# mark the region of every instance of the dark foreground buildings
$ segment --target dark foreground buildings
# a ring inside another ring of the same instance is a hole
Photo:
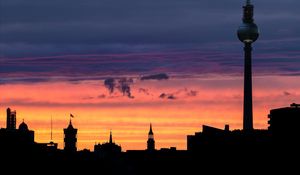
[[[16,125],[16,111],[13,111],[9,108],[7,108],[7,114],[6,121],[7,125],[6,128],[1,128],[0,131],[0,140],[1,146],[0,148],[7,150],[18,150],[18,148],[24,148],[24,149],[32,147],[34,144],[34,131],[29,130],[27,124],[23,121],[19,126],[17,130]]]
[[[87,173],[91,173],[101,168],[101,172],[107,174],[182,174],[191,173],[197,170],[221,173],[233,173],[236,169],[227,167],[237,166],[244,168],[251,164],[251,169],[247,172],[256,171],[257,169],[270,171],[282,167],[286,168],[285,163],[292,165],[296,162],[290,161],[299,157],[300,143],[299,145],[300,131],[299,127],[300,113],[300,105],[293,104],[289,107],[287,107],[271,110],[269,116],[269,127],[265,130],[230,130],[229,126],[225,125],[224,129],[220,129],[204,125],[201,131],[187,137],[187,150],[178,150],[175,148],[163,148],[159,150],[155,149],[152,125],[148,134],[147,147],[145,150],[134,150],[122,152],[121,147],[114,142],[111,133],[108,142],[101,144],[95,144],[94,152],[87,150],[77,151],[76,142],[77,144],[77,129],[73,127],[71,121],[64,131],[65,135],[65,145],[64,150],[57,149],[57,144],[52,142],[46,143],[36,143],[34,140],[34,131],[29,130],[24,121],[19,125],[18,129],[13,125],[9,125],[9,127],[0,129],[0,159],[5,161],[3,165],[8,167],[12,165],[25,166],[32,164],[42,168],[52,167],[52,170],[70,173],[75,173],[83,170]],[[12,113],[8,112],[7,120]],[[17,119],[14,111],[14,119]],[[294,168],[289,167],[288,171]]]
[[[219,150],[226,149],[232,149],[239,150],[237,149],[255,150],[259,150],[266,149],[267,152],[274,148],[279,149],[289,149],[291,150],[295,148],[299,151],[300,149],[300,125],[299,127],[300,119],[300,105],[293,103],[288,107],[280,108],[271,110],[268,116],[269,120],[268,122],[269,126],[267,130],[258,130],[254,129],[250,131],[248,130],[236,130],[230,131],[228,125],[225,126],[225,129],[221,129],[208,126],[204,125],[201,132],[196,132],[195,135],[191,135],[187,136],[187,150],[194,152],[200,152],[212,148],[218,148]]]

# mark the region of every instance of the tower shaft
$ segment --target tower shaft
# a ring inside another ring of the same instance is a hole
[[[251,43],[245,43],[244,52],[245,52],[244,65],[244,97],[243,116],[243,130],[248,130],[248,131],[253,129],[253,113],[252,94],[252,48]]]

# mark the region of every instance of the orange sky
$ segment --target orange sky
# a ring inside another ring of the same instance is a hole
[[[5,127],[6,113],[7,106],[17,111],[17,126],[24,119],[30,129],[35,130],[35,141],[40,142],[50,142],[50,118],[53,117],[53,140],[59,143],[59,148],[63,148],[63,128],[68,125],[70,112],[74,115],[73,124],[78,130],[78,146],[79,150],[86,148],[93,150],[94,142],[104,142],[108,140],[110,128],[112,130],[114,141],[122,146],[122,150],[135,149],[145,149],[149,125],[152,121],[157,148],[176,146],[179,149],[186,149],[186,136],[201,130],[201,125],[205,124],[223,128],[225,124],[230,124],[231,129],[241,128],[242,120],[243,80],[239,77],[230,77],[210,76],[206,78],[172,78],[168,80],[158,81],[154,80],[146,81],[134,80],[132,87],[132,94],[135,98],[131,99],[116,92],[110,95],[101,80],[72,82],[60,81],[25,84],[18,83],[12,84],[0,84],[0,91],[1,100],[0,107],[0,127]],[[254,104],[254,128],[267,128],[267,114],[271,108],[283,107],[300,100],[299,90],[300,82],[298,77],[278,76],[263,76],[254,78],[253,86]],[[177,99],[163,99],[158,97],[163,93],[173,94]],[[198,92],[191,96],[190,91]],[[141,88],[147,90],[141,92]]]

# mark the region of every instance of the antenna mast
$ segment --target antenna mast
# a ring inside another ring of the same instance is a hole
[[[52,120],[52,115],[51,118],[51,142],[52,140],[52,125],[53,127]]]

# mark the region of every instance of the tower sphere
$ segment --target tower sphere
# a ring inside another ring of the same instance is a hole
[[[237,33],[238,37],[241,42],[248,43],[252,43],[256,41],[258,39],[259,35],[259,31],[257,25],[254,23],[243,23],[243,24],[239,26]]]

